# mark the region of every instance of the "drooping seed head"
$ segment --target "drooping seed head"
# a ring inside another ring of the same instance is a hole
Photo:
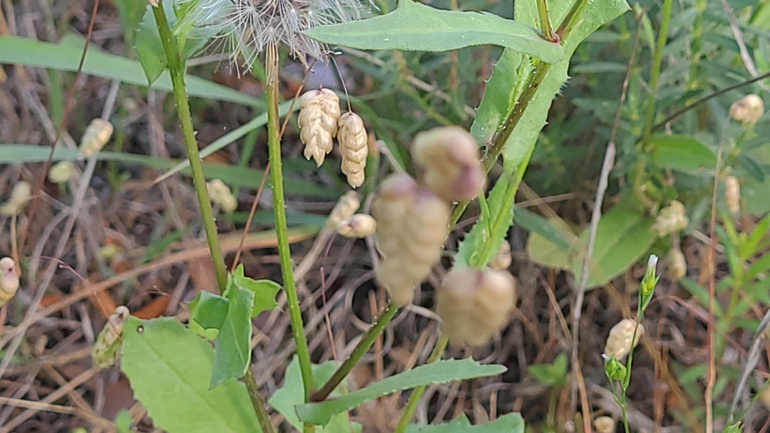
[[[676,281],[684,277],[687,271],[687,265],[685,257],[681,249],[677,247],[672,247],[667,254],[666,258],[668,265],[668,274],[671,279]]]
[[[609,357],[613,357],[619,361],[626,357],[632,348],[635,348],[643,335],[645,331],[644,326],[639,323],[632,319],[623,319],[612,328],[606,341],[604,353]],[[634,332],[636,332],[636,337],[634,340]]]
[[[741,197],[740,188],[740,183],[739,179],[734,176],[727,176],[725,179],[725,187],[724,196],[725,202],[730,213],[734,214],[740,212],[740,201]]]
[[[333,150],[333,139],[338,131],[338,122],[340,118],[340,112],[339,99],[335,93],[328,89],[318,89],[306,92],[300,99],[300,112],[298,118],[298,124],[300,128],[300,140],[305,144],[304,155],[306,159],[313,158],[319,167],[324,161],[326,155]]]
[[[360,206],[359,194],[354,191],[349,191],[341,196],[330,213],[326,223],[327,227],[334,229],[344,220],[352,216],[357,211]]]
[[[687,227],[689,220],[686,214],[685,207],[681,202],[674,200],[667,206],[660,210],[656,218],[656,221],[652,228],[662,237],[682,230]]]
[[[49,170],[48,177],[51,182],[59,184],[67,182],[71,176],[74,170],[74,164],[69,161],[61,161],[55,165]]]
[[[763,101],[757,94],[749,94],[735,102],[730,106],[729,113],[731,118],[745,125],[753,125],[764,115],[764,106]]]
[[[80,153],[86,156],[89,156],[100,151],[109,140],[113,132],[113,125],[109,122],[99,118],[94,118],[86,128],[82,137],[79,149]]]
[[[0,306],[4,305],[9,300],[14,297],[20,285],[19,277],[15,270],[15,261],[9,257],[0,258]]]
[[[354,188],[362,185],[365,179],[364,172],[366,165],[366,160],[368,153],[368,137],[362,118],[352,112],[348,112],[341,115],[338,124],[337,138],[339,143],[340,152],[342,157],[341,170],[347,177],[348,183]]]
[[[611,417],[607,416],[601,416],[594,419],[594,428],[596,431],[596,433],[616,433],[616,422]]]
[[[238,203],[236,198],[233,194],[228,186],[218,179],[214,179],[211,181],[207,182],[207,190],[212,202],[220,206],[223,212],[230,213],[236,210]]]
[[[30,184],[25,181],[19,181],[14,186],[9,199],[0,209],[0,214],[9,216],[14,215],[18,215],[31,198],[32,194],[32,189]]]
[[[342,220],[336,227],[337,233],[344,237],[353,238],[361,238],[375,234],[377,223],[372,216],[364,214],[356,214],[348,218]]]

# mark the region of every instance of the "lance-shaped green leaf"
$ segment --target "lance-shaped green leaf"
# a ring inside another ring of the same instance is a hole
[[[251,313],[254,303],[254,294],[250,291],[232,285],[225,294],[228,301],[228,310],[215,341],[215,355],[213,371],[211,376],[210,387],[215,388],[229,378],[239,378],[243,376],[250,363],[251,355],[251,348],[250,343],[252,334],[251,319]]]
[[[160,76],[166,68],[167,64],[167,58],[160,37],[156,22],[151,5],[147,5],[145,11],[144,15],[135,33],[135,50],[147,78],[149,85],[152,85]],[[164,10],[168,20],[171,22],[175,21],[173,14],[173,7],[169,8],[168,0],[164,0]]]
[[[420,366],[408,371],[390,377],[367,387],[339,397],[322,402],[304,404],[296,407],[297,415],[301,421],[308,422],[319,425],[326,425],[335,414],[351,409],[365,402],[394,392],[417,387],[500,374],[506,371],[506,367],[499,365],[482,365],[471,359],[467,358],[460,360],[451,359]]]
[[[277,307],[277,303],[275,299],[276,295],[281,288],[279,284],[271,280],[255,280],[245,276],[242,263],[236,269],[232,277],[232,285],[229,287],[236,287],[253,293],[253,304],[251,312],[251,317],[255,317],[263,311],[271,310]]]
[[[404,432],[409,433],[503,433],[524,433],[525,422],[519,413],[510,413],[484,424],[472,425],[465,414],[463,414],[448,423],[429,425],[409,425]]]
[[[135,397],[143,404],[156,427],[171,433],[252,433],[261,431],[244,384],[232,379],[227,380],[217,388],[209,389],[209,379],[213,369],[214,353],[209,342],[197,336],[172,317],[143,321],[129,316],[124,326],[121,360],[121,368],[128,378]]]
[[[547,41],[533,28],[516,21],[506,19],[490,13],[440,10],[411,0],[400,0],[396,10],[388,14],[365,20],[331,25],[315,27],[304,32],[310,37],[325,43],[367,50],[448,51],[471,46],[492,44],[505,47],[533,56],[549,63],[558,61],[564,58],[562,47],[558,44]]]

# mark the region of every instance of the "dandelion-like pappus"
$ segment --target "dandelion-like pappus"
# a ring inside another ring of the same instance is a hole
[[[322,44],[306,36],[303,32],[316,26],[346,22],[359,19],[364,9],[363,4],[358,0],[177,0],[179,4],[189,11],[183,19],[180,28],[188,28],[192,26],[202,36],[214,34],[215,38],[226,41],[224,46],[234,60],[239,57],[243,57],[246,70],[250,69],[261,53],[275,51],[281,45],[287,46],[291,55],[307,66],[307,56],[319,59],[325,56],[326,50]]]

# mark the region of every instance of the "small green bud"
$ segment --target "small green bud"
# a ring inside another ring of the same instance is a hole
[[[129,315],[129,310],[123,306],[119,306],[111,316],[98,336],[92,350],[92,360],[95,368],[99,370],[106,369],[114,365],[117,360],[122,340],[122,332],[125,321]]]
[[[646,271],[641,283],[639,294],[639,308],[642,312],[647,308],[653,296],[655,287],[659,279],[656,273],[656,268],[658,260],[657,256],[653,254],[649,257]]]
[[[723,433],[741,433],[742,429],[742,426],[740,421],[728,426],[723,430]]]
[[[605,373],[610,381],[617,381],[619,382],[624,380],[627,374],[627,368],[619,361],[613,357],[610,357],[606,355],[602,355],[605,360]]]

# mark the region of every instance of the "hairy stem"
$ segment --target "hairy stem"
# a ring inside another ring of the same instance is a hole
[[[249,396],[261,427],[262,433],[274,433],[274,429],[266,409],[265,406],[265,402],[261,395],[257,384],[250,367],[248,367],[243,378],[247,388]]]
[[[220,293],[225,290],[227,279],[227,273],[224,260],[219,243],[212,207],[207,191],[205,178],[194,132],[188,99],[184,80],[185,68],[169,26],[162,3],[159,3],[153,10],[162,43],[167,59],[178,116],[181,124],[188,159],[201,214]]]
[[[293,336],[295,343],[301,372],[305,396],[305,401],[309,401],[314,386],[313,382],[310,357],[306,338],[304,332],[304,327],[294,279],[287,225],[283,184],[279,118],[278,107],[278,82],[277,78],[278,64],[277,47],[269,47],[266,61],[267,77],[265,92],[267,96],[268,118],[268,141],[271,181],[273,192],[273,206],[281,271],[289,310]]]
[[[559,42],[559,37],[555,34],[551,24],[547,4],[547,0],[537,0],[538,15],[540,23],[540,28],[543,35],[546,40],[553,42]]]
[[[387,325],[395,315],[399,309],[391,303],[388,303],[378,319],[374,322],[365,335],[348,358],[340,365],[329,380],[312,397],[311,401],[322,401],[327,398],[332,391],[339,385],[355,366],[360,359],[368,350]]]

